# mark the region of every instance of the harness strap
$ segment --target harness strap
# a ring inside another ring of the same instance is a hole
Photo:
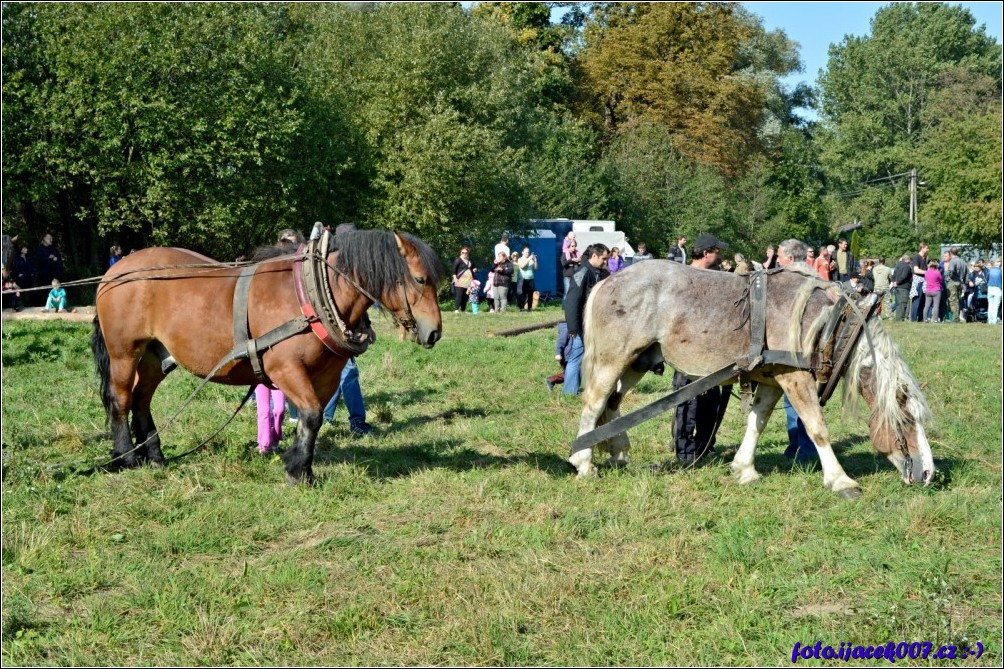
[[[327,256],[334,251],[331,234],[325,229],[319,239],[311,240],[305,248],[301,247],[299,257],[294,261],[293,268],[294,285],[301,312],[308,320],[314,333],[331,352],[344,357],[354,357],[366,351],[372,338],[364,332],[361,336],[350,331],[338,312],[327,276]]]
[[[852,354],[856,349],[858,341],[862,333],[866,331],[866,326],[877,310],[878,300],[870,297],[871,301],[864,316],[850,301],[847,306],[852,308],[858,317],[851,326],[843,328],[838,338],[837,345],[838,352],[830,377],[826,383],[819,391],[819,398],[820,406],[824,406],[834,392],[837,382],[841,379]],[[874,356],[874,345],[871,350]]]
[[[242,349],[242,354],[238,357],[247,357],[259,382],[271,385],[262,368],[256,342],[250,335],[248,321],[248,302],[250,285],[256,270],[257,265],[250,265],[242,269],[236,285],[233,300],[233,326],[235,350]]]
[[[571,446],[571,455],[584,450],[640,424],[702,394],[711,388],[720,385],[738,374],[737,364],[733,363],[707,376],[700,378],[652,403],[633,412],[620,417],[579,436]]]

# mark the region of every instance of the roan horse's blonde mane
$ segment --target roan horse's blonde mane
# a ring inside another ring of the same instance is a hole
[[[916,380],[909,370],[896,345],[878,320],[874,319],[869,323],[867,336],[861,336],[844,375],[843,406],[844,411],[853,411],[859,398],[862,371],[877,365],[871,376],[875,384],[873,391],[875,402],[871,417],[877,420],[877,429],[889,428],[897,435],[902,435],[912,419],[927,425],[932,422],[931,412]],[[810,352],[815,350],[817,340],[835,305],[824,307],[802,336],[802,318],[812,295],[816,290],[826,290],[831,297],[834,284],[817,279],[804,282],[796,294],[793,304],[788,334],[789,349],[793,351]],[[812,276],[807,271],[800,272]]]

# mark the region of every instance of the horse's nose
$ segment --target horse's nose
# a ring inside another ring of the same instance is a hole
[[[428,337],[427,346],[434,346],[437,341],[441,338],[441,332],[438,330],[433,330]]]

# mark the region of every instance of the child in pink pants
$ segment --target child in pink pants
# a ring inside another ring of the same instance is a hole
[[[285,401],[284,394],[279,389],[271,389],[262,383],[255,387],[258,421],[258,449],[260,454],[266,454],[278,450],[282,435],[282,423],[285,410]]]

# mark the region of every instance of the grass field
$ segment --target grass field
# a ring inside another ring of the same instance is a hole
[[[937,422],[930,431],[939,476],[930,488],[904,487],[892,466],[873,452],[862,416],[842,416],[838,400],[825,408],[838,457],[864,493],[852,503],[824,490],[819,470],[794,468],[780,455],[786,443],[783,414],[774,415],[757,452],[762,481],[746,488],[733,483],[727,466],[742,435],[739,402],[732,403],[719,437],[719,457],[702,468],[654,474],[647,465],[669,458],[670,420],[653,420],[632,431],[632,466],[591,480],[576,481],[564,460],[578,424],[579,402],[546,392],[544,377],[555,370],[552,329],[510,338],[486,338],[487,331],[558,318],[554,306],[531,315],[444,315],[444,339],[431,352],[397,340],[386,320],[376,323],[382,338],[358,361],[374,437],[356,439],[346,430],[344,408],[319,437],[315,487],[287,488],[280,460],[257,456],[252,406],[204,450],[162,468],[78,476],[55,464],[100,462],[111,451],[88,345],[90,326],[50,321],[3,324],[2,658],[4,665],[428,665],[630,665],[789,664],[794,644],[871,644],[906,641],[985,646],[983,656],[948,663],[997,666],[1002,662],[1001,330],[984,325],[889,325],[926,394]],[[246,389],[210,385],[163,439],[167,456],[194,447],[228,417]],[[168,378],[155,399],[154,416],[163,422],[198,383],[179,371]],[[669,392],[669,378],[647,377],[625,404],[628,411]]]

